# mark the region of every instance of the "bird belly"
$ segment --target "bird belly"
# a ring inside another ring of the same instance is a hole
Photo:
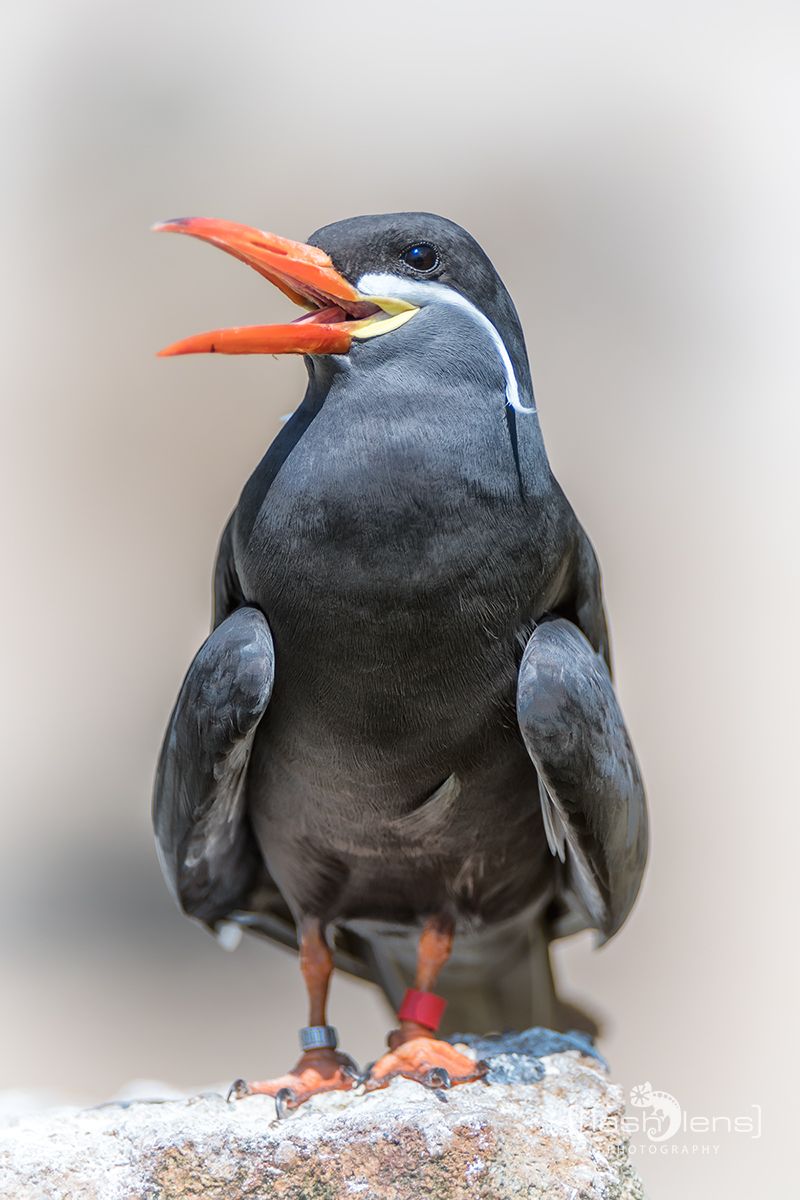
[[[367,917],[405,921],[446,906],[467,921],[502,919],[526,906],[548,886],[550,868],[533,770],[514,718],[517,665],[532,622],[559,596],[565,561],[564,540],[550,527],[547,505],[532,512],[521,505],[518,492],[495,494],[428,468],[419,447],[410,474],[398,452],[377,465],[340,455],[329,469],[325,455],[312,455],[307,433],[274,481],[251,526],[239,538],[236,564],[245,597],[265,613],[273,635],[277,667],[270,707],[257,733],[248,774],[248,808],[268,869],[296,916],[311,912],[331,920]],[[426,806],[450,777],[457,779],[458,794]]]
[[[454,772],[420,802],[398,782],[392,785],[364,771],[357,785],[334,772],[326,785],[295,760],[284,758],[267,736],[259,740],[249,776],[249,799],[252,825],[269,871],[298,919],[306,914],[345,923],[364,919],[404,927],[433,912],[450,912],[459,928],[479,928],[514,916],[547,896],[552,886],[552,864],[542,827],[534,773],[523,748],[509,740],[497,746],[495,755]]]

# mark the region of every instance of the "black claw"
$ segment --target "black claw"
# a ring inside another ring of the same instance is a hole
[[[480,1077],[483,1078],[487,1075],[490,1069],[489,1061],[481,1059],[476,1062],[476,1070],[480,1073]]]
[[[229,1089],[225,1100],[229,1103],[232,1099],[240,1099],[251,1094],[250,1089],[247,1083],[244,1079],[239,1078],[234,1081]]]
[[[342,1070],[343,1074],[349,1078],[353,1079],[357,1083],[363,1082],[364,1077],[360,1071],[355,1061],[349,1056],[343,1054]]]
[[[376,1063],[370,1062],[361,1070],[356,1069],[355,1073],[353,1074],[354,1086],[361,1086],[367,1083],[370,1077],[372,1069]],[[351,1073],[345,1067],[345,1073],[349,1075]]]
[[[448,1089],[451,1085],[450,1075],[446,1069],[439,1067],[435,1067],[427,1072],[422,1081],[425,1086],[436,1089]]]
[[[297,1106],[295,1093],[289,1088],[282,1088],[277,1093],[275,1099],[277,1120],[285,1120]]]

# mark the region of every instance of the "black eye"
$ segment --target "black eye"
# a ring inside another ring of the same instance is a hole
[[[402,259],[407,265],[420,272],[431,272],[439,263],[439,258],[436,249],[428,243],[420,243],[409,246],[402,254]]]

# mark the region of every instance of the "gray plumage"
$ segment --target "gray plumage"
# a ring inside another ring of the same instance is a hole
[[[310,358],[306,396],[249,479],[221,540],[215,576],[215,629],[189,669],[167,732],[156,782],[154,821],[165,875],[184,910],[211,926],[231,917],[260,933],[294,945],[296,923],[311,915],[332,927],[339,965],[379,982],[395,1004],[407,979],[418,925],[430,913],[447,912],[456,922],[455,950],[440,990],[454,997],[449,1024],[484,1028],[565,1022],[553,995],[546,946],[560,930],[589,925],[610,937],[624,920],[636,896],[646,857],[647,821],[641,778],[611,683],[599,573],[592,547],[549,468],[536,411],[518,411],[509,404],[509,370],[477,311],[494,327],[507,353],[522,408],[534,407],[528,362],[517,312],[490,261],[465,230],[430,213],[356,218],[322,229],[311,239],[357,287],[365,276],[393,275],[420,310],[406,325],[335,356]],[[420,283],[399,257],[403,248],[420,239],[437,246],[442,267]]]
[[[517,694],[517,712],[522,736],[538,774],[543,821],[551,851],[564,865],[563,885],[587,923],[609,938],[617,931],[626,918],[635,899],[647,847],[648,828],[642,780],[606,664],[575,625],[563,619],[546,619],[530,636],[520,667]]]

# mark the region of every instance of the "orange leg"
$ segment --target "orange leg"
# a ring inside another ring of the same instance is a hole
[[[389,1051],[374,1064],[366,1081],[366,1091],[384,1088],[397,1075],[435,1087],[445,1087],[473,1081],[483,1076],[488,1068],[484,1062],[477,1062],[456,1050],[450,1043],[435,1038],[431,1029],[415,1020],[401,1018],[397,1029],[388,1035]],[[417,965],[414,987],[419,992],[431,992],[441,970],[450,957],[453,939],[453,924],[449,919],[438,917],[429,920],[424,927],[418,945]]]
[[[267,1094],[275,1097],[279,1117],[298,1106],[315,1094],[328,1091],[352,1089],[358,1080],[358,1072],[355,1063],[346,1055],[338,1053],[332,1045],[319,1045],[304,1051],[294,1068],[289,1073],[271,1080],[248,1082],[237,1080],[230,1091],[238,1098],[252,1094]],[[326,1020],[327,997],[333,966],[333,959],[318,921],[308,921],[301,930],[300,945],[300,966],[309,996],[309,1026],[321,1031],[329,1030]]]

